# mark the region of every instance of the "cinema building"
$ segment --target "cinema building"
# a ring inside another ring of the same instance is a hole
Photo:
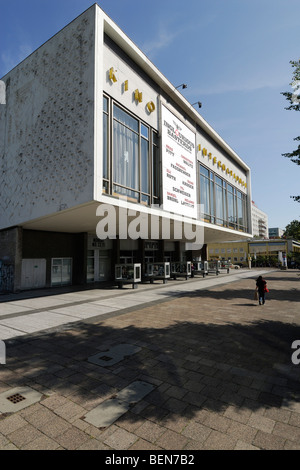
[[[45,43],[1,79],[5,89],[0,108],[0,290],[18,290],[70,284],[74,285],[114,280],[115,266],[120,264],[141,263],[142,275],[148,263],[206,259],[206,243],[251,237],[251,194],[250,169],[202,117],[199,113],[104,12],[96,3]],[[197,231],[204,235],[201,241],[188,235]]]

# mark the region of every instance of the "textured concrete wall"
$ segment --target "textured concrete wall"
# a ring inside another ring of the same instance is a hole
[[[0,260],[6,264],[13,267],[13,280],[12,285],[10,290],[15,291],[19,291],[21,284],[21,278],[22,256],[22,248],[23,232],[22,228],[18,227],[14,227],[7,230],[0,231]],[[1,290],[1,284],[0,286],[0,292]]]
[[[28,57],[3,78],[7,88],[6,105],[0,106],[0,229],[14,225],[89,201],[93,199],[94,143],[94,39],[95,33],[94,8],[90,8]]]

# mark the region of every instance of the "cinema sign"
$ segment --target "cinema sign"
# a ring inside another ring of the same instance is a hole
[[[163,208],[167,211],[193,218],[197,218],[196,172],[196,160],[195,151],[196,135],[190,129],[162,104],[162,129],[161,133],[162,143],[162,154]]]

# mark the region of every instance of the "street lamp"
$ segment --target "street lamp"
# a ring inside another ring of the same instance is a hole
[[[184,89],[187,88],[187,84],[183,84],[185,83],[182,84],[174,88],[177,89],[181,87]]]
[[[200,109],[202,107],[202,103],[199,101],[196,102],[191,105],[193,106],[197,104]]]

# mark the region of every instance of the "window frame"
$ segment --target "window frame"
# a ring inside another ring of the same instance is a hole
[[[103,158],[107,158],[108,172],[108,178],[102,178],[102,192],[110,196],[121,198],[123,197],[130,201],[148,206],[152,204],[159,204],[161,196],[161,167],[160,144],[157,130],[153,128],[146,122],[123,106],[116,100],[104,93],[103,98],[108,104],[106,113],[103,106],[103,114],[107,116],[108,125],[107,140],[107,151],[106,155],[103,154]],[[139,168],[138,171],[137,187],[132,187],[114,180],[114,168],[115,160],[114,150],[115,142],[114,127],[115,122],[136,133],[138,142],[137,149],[137,156]],[[136,131],[126,124],[120,121],[114,113],[115,107],[136,121],[138,126]],[[144,179],[144,174],[143,169],[147,168],[146,181]],[[155,176],[154,171],[160,173]],[[154,148],[157,152],[154,156]],[[146,149],[145,155],[142,153]],[[155,189],[159,193],[155,194]],[[156,176],[156,183],[154,180]],[[116,190],[120,188],[119,192]]]
[[[217,174],[213,172],[207,167],[200,162],[198,162],[199,200],[201,205],[202,181],[209,182],[209,215],[205,211],[201,218],[205,222],[213,223],[216,225],[227,227],[234,230],[245,232],[247,233],[248,226],[247,221],[247,195],[241,192],[241,191]],[[221,203],[222,209],[222,217],[218,217],[217,205]],[[239,218],[239,206],[242,211],[242,216]],[[217,194],[221,195],[221,201],[217,199]],[[232,200],[232,205],[228,202]],[[234,220],[230,220],[231,217]]]

